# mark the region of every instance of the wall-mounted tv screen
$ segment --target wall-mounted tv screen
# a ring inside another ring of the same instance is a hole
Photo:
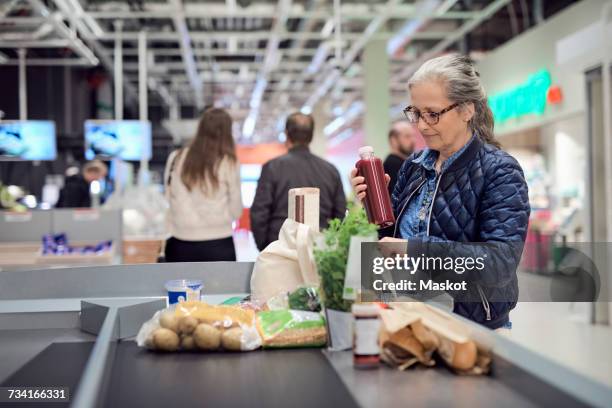
[[[36,120],[28,121],[0,121],[0,160],[48,161],[56,159],[57,155],[55,124],[53,121],[40,121]]]
[[[109,120],[87,120],[85,123],[85,153],[86,159],[91,160],[96,158],[101,159],[109,159],[118,158],[127,161],[138,161],[142,159],[150,160],[152,155],[152,135],[150,122],[146,121],[128,120],[119,121]]]

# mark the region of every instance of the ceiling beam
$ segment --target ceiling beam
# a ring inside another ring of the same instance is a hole
[[[249,114],[243,125],[242,136],[247,139],[251,138],[254,132],[259,115],[261,104],[266,87],[267,87],[269,74],[277,67],[280,61],[280,55],[278,51],[280,41],[282,36],[286,29],[286,23],[288,18],[292,0],[278,0],[277,15],[275,19],[270,33],[270,37],[267,43],[266,54],[264,58],[263,65],[258,75],[255,87],[251,95]]]
[[[217,61],[216,63],[221,70],[238,70],[245,66],[250,70],[256,70],[263,65],[259,62],[235,62]],[[282,62],[276,69],[280,71],[300,71],[308,66],[308,62],[290,61],[292,62]],[[180,61],[174,62],[162,62],[156,61],[152,70],[184,70],[184,63]],[[124,70],[129,71],[138,71],[138,62],[124,62]],[[210,64],[205,61],[199,61],[195,63],[196,68],[204,70],[209,68]]]
[[[31,66],[91,66],[90,62],[86,59],[82,58],[38,58],[36,59],[26,59],[25,61],[26,65]],[[5,65],[19,65],[19,59],[9,59],[4,62],[0,62]]]
[[[70,41],[63,39],[55,39],[53,40],[27,41],[0,41],[0,48],[16,48],[14,49],[23,48],[69,48],[71,45]]]
[[[196,106],[201,109],[204,105],[204,98],[202,81],[198,72],[191,42],[191,37],[187,25],[185,8],[181,0],[170,0],[170,4],[178,11],[173,14],[173,19],[176,30],[180,38],[180,43],[185,71],[190,80],[191,85],[194,89]],[[153,40],[152,35],[149,35],[149,39]]]
[[[446,0],[442,2],[438,0],[421,1],[417,8],[417,16],[407,21],[393,37],[388,41],[387,48],[387,55],[394,56],[402,53],[408,43],[414,40],[419,31],[437,14],[449,9],[458,1],[456,0]],[[441,39],[446,37],[449,33],[445,33],[443,37],[433,37],[430,39]]]
[[[13,25],[39,25],[45,22],[47,20],[42,17],[31,17],[0,17],[0,23],[2,26]]]
[[[75,17],[71,20],[76,23],[75,32],[69,30],[69,40],[73,41],[78,38],[75,34],[79,34],[90,48],[97,58],[96,66],[100,62],[110,75],[114,75],[114,66],[107,50],[96,39],[91,37],[89,32],[83,26],[80,21],[80,17],[83,17],[85,14],[80,3],[78,2],[71,2],[72,6],[77,8],[73,12]],[[126,96],[133,102],[137,101],[137,93],[133,84],[128,81],[123,81],[123,85],[125,89]],[[60,10],[68,10],[65,12],[70,12],[67,8],[64,0],[54,0]],[[69,21],[72,19],[60,12],[58,22],[65,27],[63,20]],[[49,15],[49,10],[45,8],[39,10],[43,16]],[[35,0],[39,3],[41,1]]]
[[[28,0],[31,6],[41,15],[46,18],[47,22],[51,24],[57,34],[70,42],[71,49],[80,57],[88,60],[91,65],[96,65],[100,62],[93,52],[69,29],[59,17],[62,13],[50,13],[50,11],[41,0]]]
[[[226,42],[230,37],[242,42],[248,42],[266,40],[270,39],[270,31],[265,30],[251,32],[239,31],[221,31],[213,32],[191,31],[190,36],[191,40],[195,42],[217,41]],[[304,33],[298,32],[284,32],[279,35],[279,40],[317,40],[322,41],[328,38],[319,32]],[[163,42],[176,42],[182,39],[180,34],[173,32],[151,32],[147,35],[150,41]],[[435,40],[443,38],[450,33],[446,31],[438,32],[431,32],[425,31],[412,34],[412,38],[416,40]],[[138,31],[132,31],[130,32],[125,32],[122,36],[123,41],[138,42]],[[347,33],[342,35],[342,40],[353,41],[358,41],[363,37],[363,33]],[[396,33],[386,32],[370,34],[368,38],[385,39],[387,40],[393,37]],[[98,38],[105,41],[114,41],[117,37],[117,33],[107,32]]]
[[[333,67],[333,70],[310,97],[303,108],[304,111],[312,110],[314,106],[335,84],[337,80],[341,77],[343,72],[350,66],[365,46],[374,36],[386,22],[391,14],[395,13],[395,9],[403,0],[389,0],[386,4],[383,12],[372,20],[360,36],[358,40],[353,43],[349,51],[344,56],[341,61],[336,61],[340,65]],[[345,39],[345,34],[341,36]]]
[[[396,42],[406,43],[407,41],[414,40],[421,29],[432,19],[436,16],[448,10],[453,0],[419,0],[413,5],[414,9],[414,17],[410,18],[402,27],[397,34],[392,37],[388,44],[387,53],[389,57],[394,54],[397,46]],[[341,76],[343,71],[350,66],[366,44],[371,38],[367,29],[362,38],[359,42],[354,44],[355,48],[352,54],[347,55],[340,69],[333,71],[333,74],[325,81],[321,85],[312,95],[308,100],[304,109],[311,109],[332,87],[337,86],[338,80]],[[342,115],[334,119],[332,123],[340,123],[345,126],[358,119],[366,106],[362,103],[358,105],[356,101],[352,109],[347,111]],[[395,13],[394,8],[397,4],[393,4],[390,0],[388,9]],[[383,23],[389,18],[387,14],[383,14],[379,17]],[[330,137],[332,132],[327,132]],[[362,46],[357,49],[356,45]],[[326,129],[329,129],[330,123]],[[371,30],[370,34],[374,34]]]
[[[226,49],[194,49],[194,55],[204,57],[221,57],[247,57],[251,56],[256,57],[265,57],[265,49],[253,48],[248,49],[240,49],[235,52],[230,52]],[[316,54],[316,48],[306,48],[304,49],[279,49],[279,52],[285,57],[298,57],[302,56],[311,57]],[[171,48],[152,48],[151,51],[157,56],[164,56],[169,57],[182,55],[180,48],[173,49]],[[138,56],[138,50],[136,49],[128,48],[124,50],[124,55],[133,56]]]
[[[495,0],[485,8],[479,12],[475,18],[466,22],[457,30],[451,33],[426,52],[419,56],[416,60],[397,75],[395,79],[400,80],[409,78],[425,61],[434,57],[445,50],[454,43],[473,30],[481,24],[485,20],[491,17],[500,9],[508,4],[512,0]]]
[[[185,11],[189,18],[272,18],[276,17],[276,6],[272,4],[255,4],[245,8],[235,8],[231,12],[225,4],[185,4]],[[114,20],[119,19],[168,19],[178,10],[166,4],[151,3],[146,5],[146,11],[88,11],[93,18]],[[367,4],[345,4],[341,6],[341,13],[344,20],[371,20],[386,10],[386,5],[373,5]],[[323,8],[316,10],[307,10],[300,4],[293,4],[288,13],[288,18],[298,18],[326,20],[334,13],[332,8]],[[410,4],[398,5],[390,19],[405,19],[414,18],[416,14],[414,6]],[[457,19],[462,20],[474,18],[476,12],[468,11],[449,11],[435,17],[441,19]]]

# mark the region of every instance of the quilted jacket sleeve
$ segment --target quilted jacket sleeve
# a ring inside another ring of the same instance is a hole
[[[499,151],[500,157],[496,157],[485,173],[486,183],[476,220],[479,226],[480,243],[463,243],[441,240],[431,236],[424,239],[409,239],[408,254],[415,257],[424,254],[430,256],[483,258],[485,267],[481,270],[474,269],[462,275],[451,273],[458,280],[465,280],[491,287],[501,287],[507,285],[511,280],[516,279],[516,272],[522,252],[526,235],[530,210],[527,185],[521,168],[517,161],[506,153]]]

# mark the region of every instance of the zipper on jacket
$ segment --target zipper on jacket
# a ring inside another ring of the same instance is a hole
[[[477,287],[479,294],[481,298],[482,304],[486,314],[486,320],[489,321],[491,320],[491,316],[490,305],[484,294],[484,293],[480,285],[477,285]]]
[[[424,179],[411,193],[408,197],[404,203],[401,210],[396,219],[396,223],[395,224],[393,237],[395,238],[397,235],[397,230],[399,222],[399,221],[409,202],[412,197],[422,186],[426,181],[426,179]]]
[[[491,320],[491,314],[490,305],[481,287],[478,284],[477,287],[478,291],[481,298],[482,304],[486,314],[486,320],[489,321]],[[441,172],[438,179],[434,192],[430,206],[428,221],[427,228],[427,236],[431,235],[430,234],[430,224],[433,207],[443,173]]]
[[[438,177],[438,178],[430,206],[429,211],[427,226],[427,236],[431,235],[430,234],[430,224],[433,207],[438,190],[439,186],[443,173],[444,172],[441,172]]]

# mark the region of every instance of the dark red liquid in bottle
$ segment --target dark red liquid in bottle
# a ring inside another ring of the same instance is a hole
[[[384,228],[395,224],[395,219],[392,208],[390,196],[386,185],[384,169],[381,159],[374,156],[372,147],[365,146],[359,149],[359,154],[361,158],[356,164],[358,175],[365,178],[365,184],[367,185],[366,196],[363,202],[368,218],[370,222]]]

